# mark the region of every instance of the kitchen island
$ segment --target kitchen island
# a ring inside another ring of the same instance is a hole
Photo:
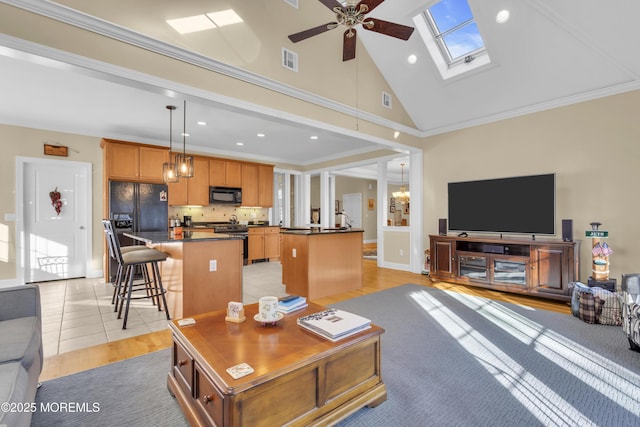
[[[239,236],[195,231],[176,235],[166,232],[149,232],[125,233],[123,234],[167,254],[167,260],[160,263],[161,275],[163,285],[167,291],[167,303],[172,320],[227,308],[228,301],[242,302],[243,239]]]
[[[311,300],[352,290],[363,288],[363,266],[362,262],[363,238],[363,229],[320,229],[281,229],[281,248],[282,280],[286,287],[287,293],[305,296]]]

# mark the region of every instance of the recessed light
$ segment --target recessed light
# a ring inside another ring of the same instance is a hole
[[[415,64],[417,61],[417,56],[414,54],[412,54],[408,56],[407,60],[409,64]]]
[[[188,137],[191,135],[188,133],[183,133],[185,132],[181,133],[181,136]]]
[[[505,23],[509,20],[510,16],[510,12],[509,11],[505,9],[498,12],[496,16],[496,22],[501,24]]]
[[[315,140],[319,139],[317,138],[319,137],[314,135],[310,137],[310,139]]]
[[[206,126],[207,124],[207,122],[203,121],[197,121],[197,124],[201,126]]]
[[[265,134],[263,133],[258,133],[257,136],[258,137],[263,138],[261,137],[265,137]]]
[[[244,144],[244,142],[236,142],[236,145],[239,146],[243,146]]]

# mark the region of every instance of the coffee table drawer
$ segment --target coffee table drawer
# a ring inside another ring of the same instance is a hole
[[[197,363],[195,365],[195,393],[196,405],[202,414],[207,418],[209,418],[209,425],[223,426],[223,416],[224,400],[223,396],[208,377],[204,373]]]
[[[173,344],[173,366],[174,376],[180,385],[188,395],[193,395],[192,391],[193,377],[193,360],[189,353],[186,351],[180,343],[174,340]]]

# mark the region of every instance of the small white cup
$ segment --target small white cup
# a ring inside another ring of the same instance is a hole
[[[278,304],[278,298],[274,296],[266,296],[259,299],[259,317],[262,321],[269,322],[274,322],[278,320],[278,310],[277,312]]]

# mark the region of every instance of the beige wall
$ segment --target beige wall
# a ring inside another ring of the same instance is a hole
[[[387,229],[388,230],[383,231],[384,235],[384,262],[387,264],[395,264],[399,267],[404,268],[404,267],[408,268],[410,261],[410,234],[408,230],[399,231]]]
[[[636,187],[640,182],[640,120],[636,117],[640,107],[640,91],[627,93],[428,138],[424,144],[424,212],[425,248],[428,247],[428,234],[437,234],[438,218],[447,218],[447,183],[453,181],[481,179],[556,172],[556,239],[561,238],[561,219],[573,219],[573,238],[582,242],[580,253],[580,279],[585,282],[591,274],[591,240],[584,237],[590,222],[602,222],[601,229],[609,231],[608,244],[615,250],[610,259],[610,277],[619,280],[622,273],[640,272],[640,229],[638,215],[640,204]]]
[[[17,278],[16,263],[16,246],[15,221],[5,221],[5,214],[16,214],[16,157],[46,158],[52,160],[66,160],[92,163],[92,193],[99,196],[93,198],[92,208],[93,226],[93,239],[92,249],[93,257],[90,268],[95,271],[102,270],[103,240],[103,232],[99,222],[102,212],[102,151],[99,145],[101,139],[84,136],[54,132],[4,125],[0,125],[0,147],[2,151],[0,158],[0,180],[3,184],[0,188],[0,281]],[[69,147],[69,157],[43,156],[43,143],[64,145]]]

